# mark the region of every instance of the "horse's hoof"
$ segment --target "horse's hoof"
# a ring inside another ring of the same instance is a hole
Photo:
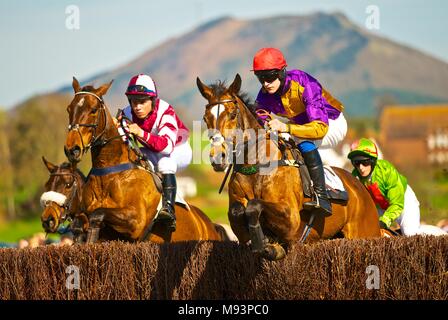
[[[271,261],[275,261],[283,259],[286,255],[286,251],[285,250],[280,244],[276,243],[274,244],[270,244],[266,245],[263,251],[263,257]]]

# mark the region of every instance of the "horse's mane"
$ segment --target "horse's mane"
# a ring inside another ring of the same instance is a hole
[[[59,166],[61,170],[62,169],[66,169],[71,171],[72,170],[72,166],[69,162],[65,162],[63,163]],[[86,181],[86,177],[80,169],[76,168],[76,172],[82,177],[83,181]]]
[[[263,125],[256,112],[256,109],[257,103],[251,99],[249,94],[246,92],[240,90],[236,95],[243,101],[243,102],[247,108],[258,122],[261,125]],[[210,85],[210,87],[212,90],[215,96],[219,97],[222,96],[227,89],[226,81],[224,81],[218,80],[218,81]]]

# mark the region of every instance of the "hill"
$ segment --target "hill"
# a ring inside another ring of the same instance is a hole
[[[278,47],[285,53],[289,67],[303,69],[318,78],[324,86],[344,103],[348,116],[372,116],[375,112],[375,105],[381,96],[391,96],[403,104],[443,102],[448,100],[448,92],[445,87],[448,82],[448,64],[419,51],[373,34],[351,22],[347,17],[339,13],[329,14],[318,13],[304,16],[280,16],[250,20],[242,20],[226,17],[208,22],[187,33],[149,50],[130,62],[114,70],[86,79],[80,79],[85,83],[94,83],[98,85],[116,79],[106,99],[113,111],[127,103],[124,92],[131,76],[141,72],[150,74],[156,81],[162,97],[173,105],[190,120],[201,119],[204,102],[196,87],[195,80],[197,76],[207,83],[220,79],[232,80],[237,72],[243,77],[243,89],[255,97],[259,86],[251,71],[252,57],[259,48],[267,46]],[[68,86],[61,91],[72,90]]]

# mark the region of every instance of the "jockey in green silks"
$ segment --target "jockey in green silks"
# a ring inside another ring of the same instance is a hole
[[[404,176],[400,174],[392,164],[386,160],[378,159],[378,149],[375,143],[370,140],[363,138],[353,143],[348,157],[354,167],[352,174],[362,182],[369,192],[377,207],[379,215],[380,228],[389,228],[395,220],[400,226],[401,230],[404,235],[414,235],[419,233],[420,225],[420,215],[419,202]]]

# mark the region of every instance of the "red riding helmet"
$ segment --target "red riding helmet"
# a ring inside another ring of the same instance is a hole
[[[283,55],[281,51],[275,48],[261,48],[255,55],[253,61],[253,69],[250,71],[256,71],[267,70],[278,69],[280,70],[287,66],[286,60]]]
[[[156,97],[158,95],[157,92],[156,86],[154,81],[150,76],[143,74],[139,74],[133,77],[132,77],[128,85],[128,87],[125,93],[127,96],[132,95],[144,95],[152,97]]]

